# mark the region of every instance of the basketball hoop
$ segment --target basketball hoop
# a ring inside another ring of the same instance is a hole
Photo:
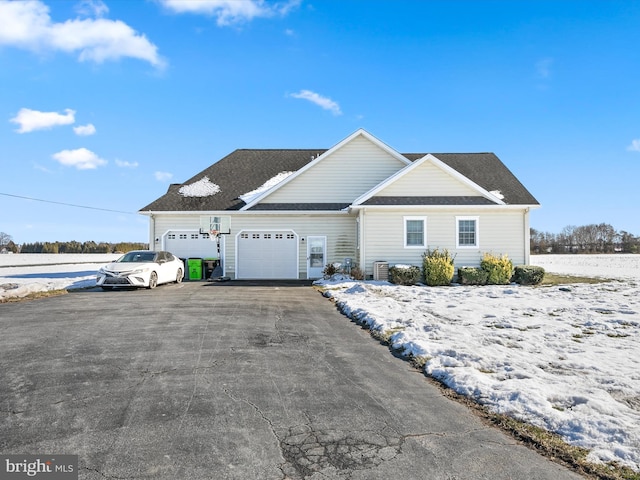
[[[219,233],[218,230],[213,229],[209,231],[210,239],[210,240],[214,241],[217,237]]]

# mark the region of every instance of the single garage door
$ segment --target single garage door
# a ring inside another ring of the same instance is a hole
[[[243,279],[298,279],[298,236],[291,230],[284,231],[241,231],[238,237],[238,244],[236,278]]]

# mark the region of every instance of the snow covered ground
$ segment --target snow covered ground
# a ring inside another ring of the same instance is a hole
[[[535,255],[531,257],[531,264],[543,267],[546,271],[556,273],[579,276],[607,278],[623,280],[631,280],[640,281],[640,255],[623,254],[609,255],[580,255],[571,254],[567,255]]]
[[[23,297],[31,293],[63,289],[83,288],[95,286],[97,270],[102,266],[120,257],[122,254],[6,254],[0,256],[0,301],[9,297]]]
[[[404,287],[382,282],[320,281],[344,313],[382,332],[394,331],[391,340],[395,348],[426,359],[425,370],[460,393],[473,397],[497,412],[508,414],[562,435],[567,442],[590,449],[592,461],[614,461],[640,471],[640,255],[564,256],[533,256],[532,263],[554,273],[605,277],[619,280],[606,283],[546,287],[500,286]],[[95,286],[96,270],[119,255],[0,255],[0,301],[9,296],[23,296],[34,291]]]
[[[640,471],[640,288],[640,256],[556,256],[534,257],[532,262],[556,273],[624,279],[607,283],[546,287],[502,286],[404,287],[381,282],[319,281],[345,314],[381,332],[393,332],[390,343],[407,354],[424,357],[426,372],[460,393],[474,398],[494,411],[512,416],[560,434],[567,442],[590,450],[589,460],[596,462],[617,462]]]

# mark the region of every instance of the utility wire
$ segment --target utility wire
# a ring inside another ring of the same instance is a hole
[[[129,212],[88,206],[54,201],[35,198],[24,196],[16,195],[5,193],[0,192],[0,195],[17,198],[53,204],[68,206],[78,208],[82,208],[86,209],[104,211],[118,213],[133,215],[138,214],[135,212]]]

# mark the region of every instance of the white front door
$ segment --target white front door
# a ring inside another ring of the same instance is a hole
[[[326,236],[307,236],[307,275],[309,279],[320,278],[323,276],[323,271],[326,265]]]

